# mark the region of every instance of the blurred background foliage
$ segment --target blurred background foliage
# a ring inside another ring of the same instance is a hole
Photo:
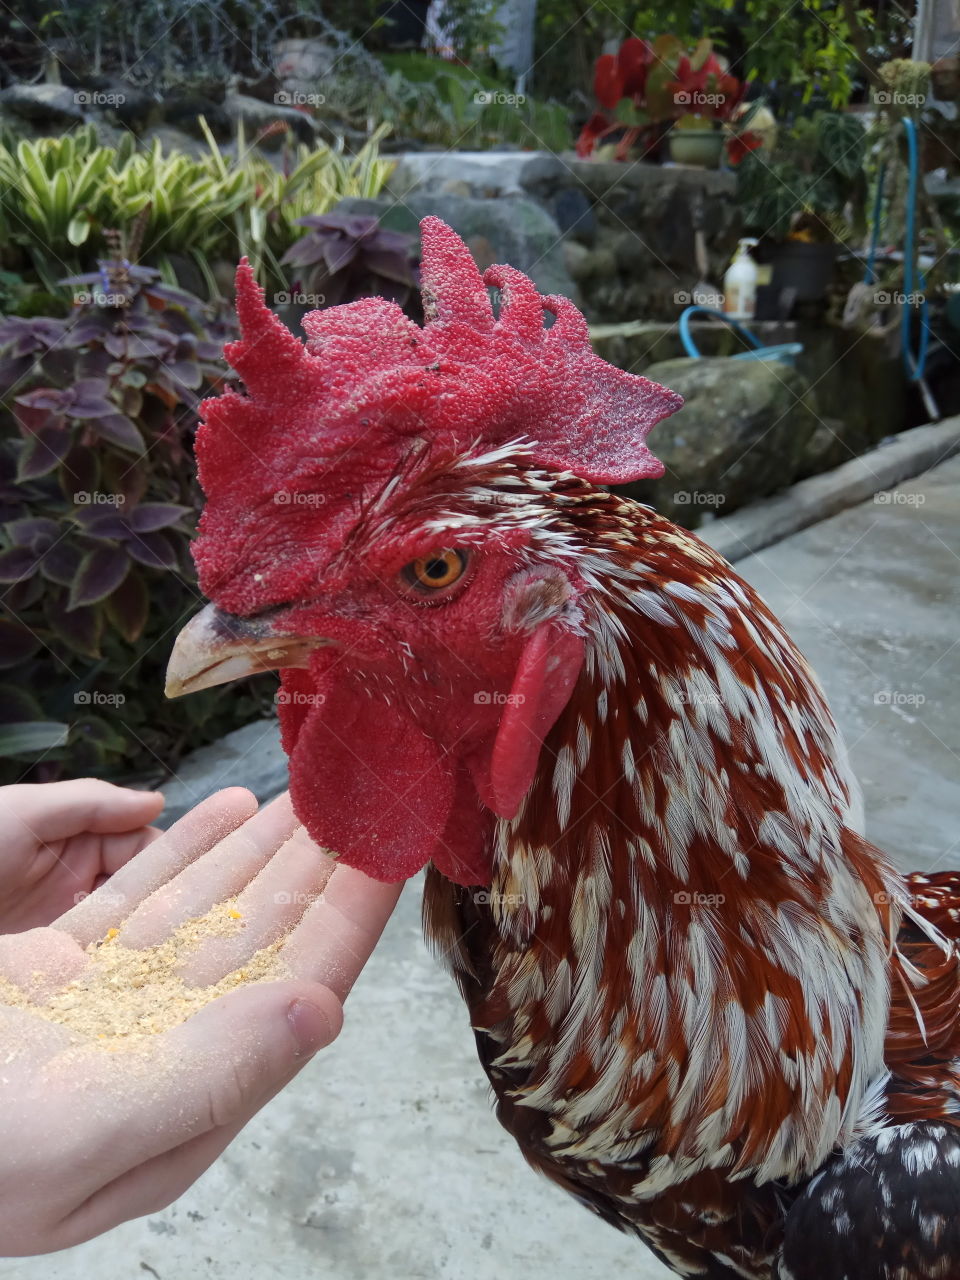
[[[849,146],[855,122],[835,110],[865,98],[881,64],[908,52],[909,20],[885,0],[859,8],[857,0],[707,0],[667,0],[666,8],[632,0],[538,0],[533,68],[523,84],[495,58],[505,12],[495,0],[446,0],[437,17],[445,56],[422,49],[425,0],[328,0],[322,11],[303,0],[34,0],[27,11],[0,6],[0,83],[71,90],[90,85],[127,94],[125,113],[46,136],[10,131],[0,111],[0,726],[0,781],[87,773],[159,781],[183,753],[270,709],[273,685],[269,678],[170,704],[162,697],[163,670],[174,631],[200,603],[188,548],[200,503],[191,452],[200,401],[229,376],[219,353],[232,331],[232,272],[239,256],[248,255],[271,303],[292,323],[308,308],[386,291],[416,312],[416,276],[413,239],[379,227],[375,219],[336,213],[342,198],[378,196],[392,168],[390,149],[526,149],[568,151],[591,110],[593,63],[628,38],[674,31],[687,47],[706,35],[790,127],[775,165],[746,157],[740,195],[759,225],[783,228],[795,213],[783,202],[786,185],[823,221],[865,199],[861,150]],[[315,66],[301,60],[300,98],[281,96],[278,51],[301,41],[314,45]],[[171,99],[182,105],[182,130],[163,111]]]

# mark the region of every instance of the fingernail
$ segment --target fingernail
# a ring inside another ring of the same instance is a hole
[[[297,1057],[306,1056],[315,1052],[329,1041],[331,1028],[329,1018],[319,1007],[305,1000],[297,999],[290,1005],[287,1015],[297,1046]]]

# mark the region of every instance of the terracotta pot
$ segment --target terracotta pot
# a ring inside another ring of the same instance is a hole
[[[670,159],[679,164],[714,169],[718,168],[724,144],[723,134],[719,130],[707,129],[674,129],[669,134]]]

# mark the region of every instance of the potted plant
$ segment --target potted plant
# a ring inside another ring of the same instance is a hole
[[[584,158],[594,155],[606,138],[616,142],[613,159],[626,161],[636,148],[645,157],[655,153],[677,111],[671,88],[684,46],[676,36],[662,35],[651,42],[635,37],[627,38],[616,54],[604,54],[596,61],[594,73],[594,94],[600,107],[584,125],[576,145],[577,154]]]
[[[773,286],[779,291],[792,287],[798,301],[815,301],[825,296],[832,276],[838,245],[849,237],[861,237],[864,228],[867,189],[863,167],[867,141],[864,126],[856,115],[823,111],[797,121],[770,158],[756,150],[747,151],[739,158],[737,196],[746,229],[758,235],[773,266]]]
[[[676,57],[676,74],[667,87],[671,94],[676,120],[669,136],[670,156],[677,163],[710,168],[718,168],[725,141],[721,128],[722,123],[731,120],[741,103],[747,86],[728,72],[718,56],[713,52],[711,40],[701,39],[690,55],[683,51]]]

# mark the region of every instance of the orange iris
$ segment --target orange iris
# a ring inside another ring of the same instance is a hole
[[[436,551],[415,560],[403,571],[411,584],[421,590],[434,591],[451,586],[463,575],[467,562],[465,552],[453,549]]]

